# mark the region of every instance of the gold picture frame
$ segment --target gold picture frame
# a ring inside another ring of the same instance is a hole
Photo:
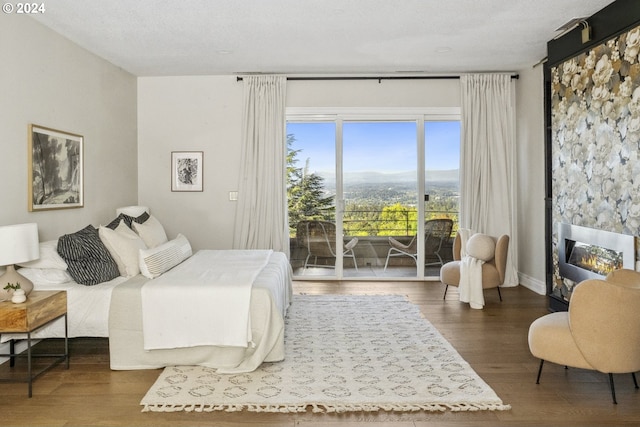
[[[203,151],[175,151],[171,153],[171,192],[203,192]]]
[[[36,211],[58,209],[80,208],[84,206],[83,153],[84,138],[80,135],[32,124],[30,124],[28,131],[28,208],[30,212]]]

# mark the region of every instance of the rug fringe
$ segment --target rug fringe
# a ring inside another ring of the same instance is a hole
[[[313,413],[373,412],[381,411],[394,412],[437,411],[442,412],[448,410],[455,412],[485,410],[496,411],[510,410],[511,406],[507,404],[490,403],[486,404],[470,403],[448,404],[435,404],[412,404],[400,405],[396,404],[366,405],[309,404],[301,405],[262,405],[258,404],[250,405],[236,405],[224,404],[220,405],[210,404],[177,405],[163,404],[145,404],[141,412],[212,412],[216,411],[235,412],[243,411],[269,413],[305,413],[309,407]]]

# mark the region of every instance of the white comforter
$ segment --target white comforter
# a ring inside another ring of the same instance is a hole
[[[161,276],[146,283],[142,286],[142,312],[145,350],[191,347],[207,345],[247,347],[251,340],[250,304],[252,285],[256,277],[266,265],[272,252],[271,250],[240,250],[230,251],[202,250]],[[196,325],[190,327],[184,325]]]

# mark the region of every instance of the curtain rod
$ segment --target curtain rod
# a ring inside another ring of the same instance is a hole
[[[445,75],[437,76],[382,76],[378,77],[372,76],[355,76],[333,77],[287,77],[286,81],[320,81],[343,80],[378,80],[379,84],[383,80],[412,80],[410,79],[420,80],[455,79],[460,79],[460,75]],[[519,74],[511,75],[511,79],[519,79]],[[243,81],[243,77],[238,76],[236,81]]]

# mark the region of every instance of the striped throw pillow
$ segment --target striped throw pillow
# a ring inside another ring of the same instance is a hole
[[[167,271],[187,259],[192,255],[192,250],[189,242],[184,235],[180,234],[174,239],[154,248],[144,250],[142,249],[139,250],[139,265],[141,273],[145,276],[152,279]]]
[[[90,224],[84,228],[74,233],[61,236],[58,240],[57,251],[67,264],[68,268],[67,270],[71,276],[77,283],[89,286],[108,281],[118,277],[120,273],[116,263],[99,237],[98,230]]]
[[[123,213],[119,214],[116,218],[105,226],[109,228],[115,230],[119,226],[121,221],[124,221],[126,225],[131,229],[134,222],[141,224],[148,220],[150,216],[147,212],[145,212],[136,218],[132,217]]]

